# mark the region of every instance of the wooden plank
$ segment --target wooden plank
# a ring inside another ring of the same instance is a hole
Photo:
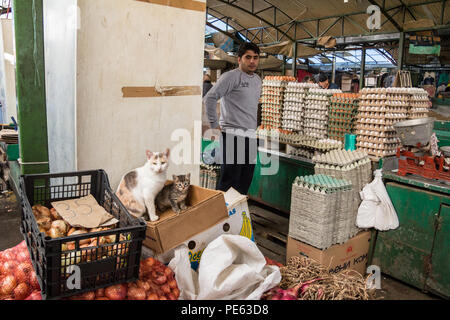
[[[274,242],[267,239],[263,236],[255,233],[255,238],[257,245],[259,245],[277,254],[282,255],[286,255],[286,246],[282,246]]]
[[[289,229],[288,224],[287,226],[283,226],[277,225],[272,222],[254,215],[252,215],[252,222],[253,222],[266,229],[272,233],[276,234],[280,234],[282,236],[287,236]]]
[[[204,12],[206,11],[206,3],[192,0],[137,0],[135,1],[147,2],[153,4],[161,5],[179,8],[182,9]]]
[[[287,243],[287,236],[280,233],[278,231],[268,227],[263,224],[261,224],[254,220],[252,220],[253,227],[255,234],[263,234],[267,236],[270,236],[284,243]]]
[[[285,256],[283,256],[276,254],[269,250],[261,246],[258,246],[258,247],[264,256],[270,259],[283,264],[284,265],[286,261]]]
[[[290,217],[286,216],[285,217],[281,215],[262,208],[250,205],[249,207],[249,211],[253,214],[259,216],[275,223],[279,225],[288,225],[289,223],[289,218]]]
[[[122,90],[124,98],[145,97],[152,97],[175,96],[180,96],[201,95],[202,93],[200,86],[172,86],[168,87],[161,87],[157,89],[156,87],[123,87]]]

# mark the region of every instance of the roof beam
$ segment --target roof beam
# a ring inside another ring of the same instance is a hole
[[[387,11],[374,0],[368,0],[372,5],[376,5],[376,6],[380,7],[380,10],[383,15],[390,21],[399,32],[403,32],[403,30],[397,22],[391,17]]]
[[[229,32],[227,32],[215,26],[209,22],[206,22],[206,25],[212,28],[225,35],[229,37],[235,41],[239,43],[240,43],[244,42],[233,34]]]
[[[263,18],[251,12],[246,9],[234,4],[224,0],[216,0],[219,2],[225,4],[241,11],[260,20],[268,25],[281,33],[286,36],[289,40],[293,41],[295,40],[280,29],[275,25]]]
[[[401,0],[398,1],[403,5],[406,10],[414,20],[418,20],[417,19],[413,13],[412,12],[410,8]]]
[[[246,30],[251,34],[249,35],[254,36],[254,34],[247,28],[241,25],[237,22],[235,20],[231,19],[231,21],[239,27],[244,29],[237,32],[242,32],[242,31]],[[208,12],[208,14],[216,18],[225,23],[227,23],[222,19],[229,18],[231,17],[225,16],[224,16],[221,18],[217,18],[217,16]],[[221,15],[221,13],[211,8],[206,8],[210,11],[215,11],[216,13]],[[233,27],[236,31],[237,31],[237,29]],[[248,37],[247,38],[248,40]]]

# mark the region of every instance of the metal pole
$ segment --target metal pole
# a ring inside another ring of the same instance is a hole
[[[282,72],[283,76],[286,75],[286,56],[283,55],[283,59]]]
[[[297,77],[297,60],[296,62],[297,56],[297,44],[295,41],[293,44],[293,57],[292,66],[293,76],[296,77]]]
[[[404,61],[404,47],[405,35],[403,31],[400,35],[398,53],[398,65],[397,63],[398,70],[402,70]]]
[[[336,56],[334,52],[333,54],[332,69],[332,83],[335,83],[336,71]]]
[[[360,91],[364,86],[365,82],[364,80],[365,76],[365,72],[366,56],[366,48],[362,48],[361,61],[361,65],[360,86]]]

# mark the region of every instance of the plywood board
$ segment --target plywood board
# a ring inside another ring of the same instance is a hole
[[[197,95],[201,95],[202,93],[200,86],[173,86],[169,87],[163,87],[159,88],[151,87],[122,87],[123,98],[140,97],[152,97],[175,96],[182,96]]]

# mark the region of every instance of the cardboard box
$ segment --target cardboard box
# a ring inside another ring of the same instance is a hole
[[[295,256],[305,256],[314,260],[326,267],[327,267],[330,273],[337,273],[346,269],[351,269],[356,271],[363,275],[366,275],[366,266],[368,259],[368,254],[370,245],[371,235],[371,231],[364,231],[350,239],[344,244],[338,245],[334,245],[327,249],[321,250],[299,241],[288,236],[287,251],[286,257],[288,262],[290,257]]]
[[[191,185],[186,203],[189,209],[181,212],[178,216],[170,209],[160,215],[159,221],[153,222],[147,222],[146,240],[142,243],[157,254],[163,253],[172,249],[196,235],[227,219],[228,215],[224,197],[222,192],[203,188]]]
[[[208,244],[223,234],[228,234],[245,236],[254,242],[254,235],[252,226],[251,217],[248,206],[247,196],[241,194],[232,188],[224,194],[226,204],[228,212],[227,219],[200,233],[182,243],[189,249],[189,258],[192,269],[197,271],[203,252]],[[174,250],[170,250],[162,254],[156,254],[144,246],[142,250],[144,257],[156,257],[159,261],[168,264],[174,256]]]

